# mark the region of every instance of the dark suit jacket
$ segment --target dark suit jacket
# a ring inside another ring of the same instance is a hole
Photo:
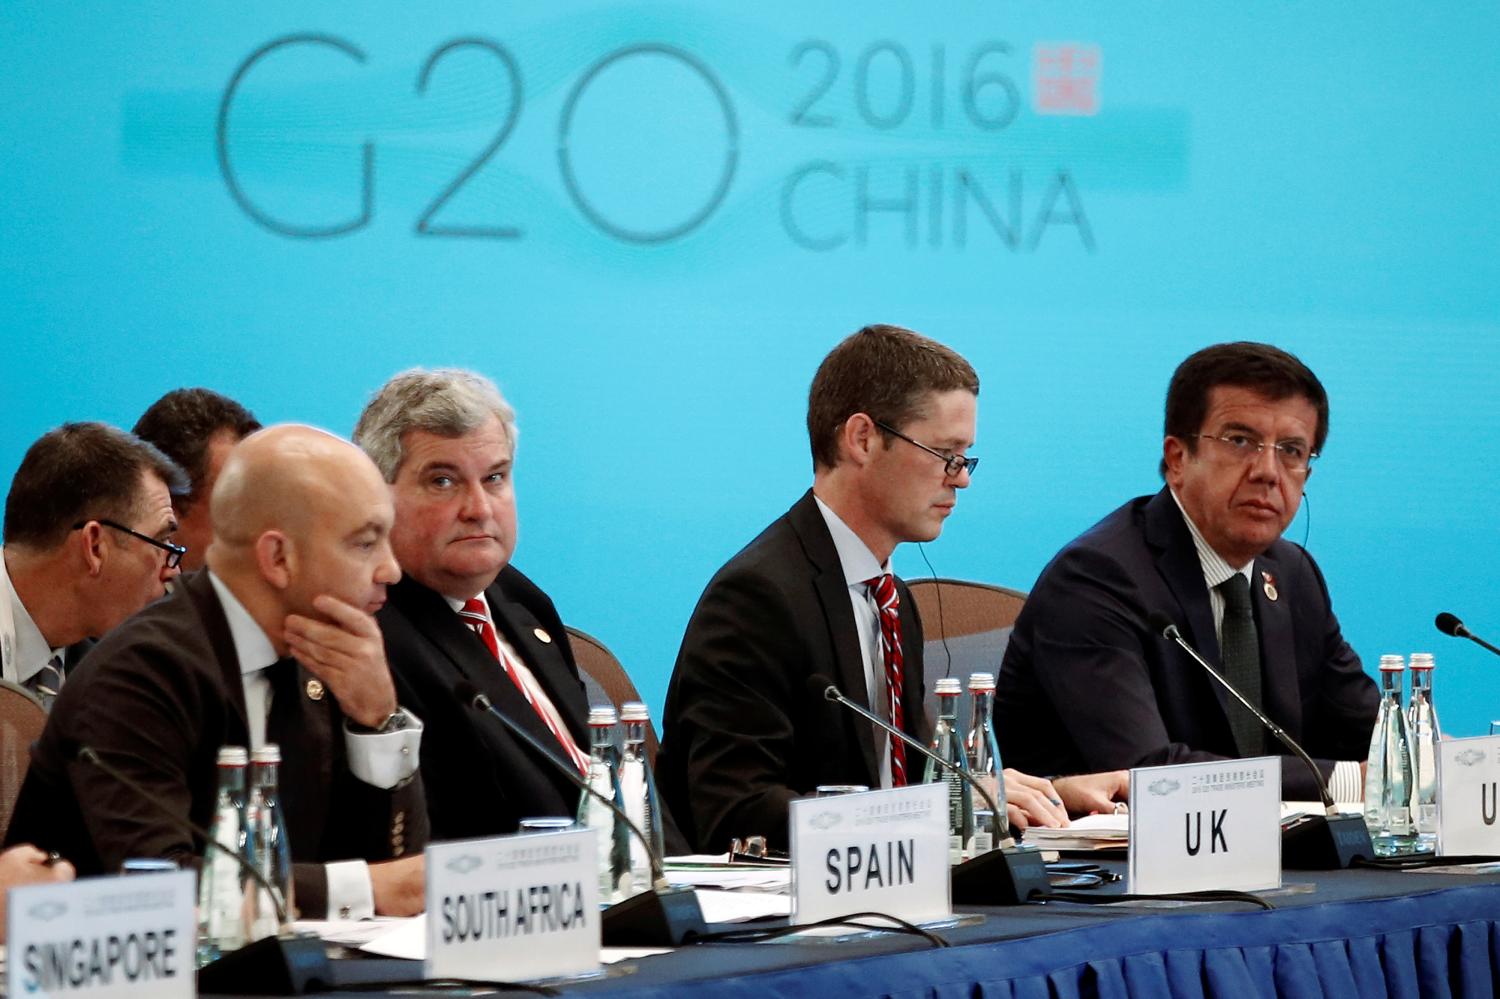
[[[787,845],[788,803],[824,784],[880,785],[875,733],[869,724],[807,688],[812,674],[825,674],[851,698],[869,703],[857,628],[843,571],[832,539],[810,491],[728,563],[710,581],[689,621],[668,691],[657,774],[660,791],[689,841],[702,850],[723,851],[732,837],[764,834],[772,845]],[[898,580],[905,671],[903,696],[907,732],[924,741],[930,736],[923,709],[922,627],[915,606],[904,584]]]
[[[32,842],[72,860],[81,875],[117,872],[125,858],[158,857],[194,864],[205,846],[162,812],[210,826],[217,788],[216,755],[222,745],[249,745],[241,672],[224,612],[207,573],[199,573],[104,637],[67,680],[39,740],[6,837],[7,843]],[[422,850],[426,842],[426,812],[419,778],[388,792],[355,779],[346,766],[342,715],[331,695],[316,701],[301,697],[303,739],[282,747],[281,792],[296,871],[296,904],[306,917],[322,917],[327,901],[323,863],[346,859],[383,860]],[[155,805],[76,755],[84,744],[146,788]],[[303,671],[297,689],[304,692],[309,675]]]
[[[1064,548],[1043,571],[1018,618],[997,679],[996,726],[1006,764],[1024,771],[1050,775],[1211,760],[1237,755],[1226,714],[1229,695],[1181,650],[1147,628],[1148,614],[1159,610],[1174,619],[1186,640],[1217,666],[1220,655],[1206,584],[1187,523],[1166,489],[1131,501]],[[1378,706],[1377,690],[1341,634],[1322,574],[1302,547],[1280,539],[1253,563],[1252,603],[1261,647],[1263,710],[1309,751],[1327,778],[1336,760],[1364,760]],[[1304,764],[1289,755],[1282,762],[1284,796],[1294,799],[1315,799],[1319,793]],[[1274,581],[1275,601],[1264,592],[1265,573]]]
[[[466,678],[490,698],[495,708],[518,722],[546,745],[557,746],[555,738],[480,640],[458,617],[441,595],[408,576],[388,590],[388,604],[377,614],[401,702],[425,721],[420,760],[434,839],[470,838],[515,832],[522,817],[577,815],[580,791],[553,767],[539,761],[495,719],[481,715],[453,695],[454,683]],[[588,751],[587,700],[565,629],[550,599],[522,573],[508,565],[485,591],[498,632],[517,651],[548,694],[581,750]]]

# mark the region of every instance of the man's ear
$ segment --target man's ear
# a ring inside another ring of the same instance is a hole
[[[1163,464],[1165,469],[1164,476],[1166,482],[1174,491],[1180,488],[1183,478],[1183,466],[1190,456],[1185,442],[1180,438],[1173,436],[1166,436],[1163,443]]]
[[[287,589],[296,572],[296,556],[295,547],[291,539],[280,530],[266,530],[255,540],[254,550],[257,567],[262,577],[273,587],[280,590]]]
[[[871,417],[861,411],[847,418],[840,430],[840,450],[843,456],[857,467],[861,467],[869,462],[876,446],[882,439],[881,433]]]
[[[85,526],[76,532],[78,536],[72,540],[75,552],[85,566],[90,577],[98,577],[103,573],[107,545],[104,539],[104,527],[99,521],[88,521]]]

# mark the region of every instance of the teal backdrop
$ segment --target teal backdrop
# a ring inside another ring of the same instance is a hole
[[[166,389],[204,384],[242,400],[264,421],[302,420],[346,434],[371,390],[406,366],[467,365],[495,378],[520,411],[518,565],[550,591],[567,620],[605,639],[626,663],[658,716],[682,629],[707,577],[810,483],[804,393],[820,357],[843,336],[867,322],[903,323],[959,348],[982,374],[977,474],[929,557],[938,573],[1027,587],[1056,548],[1128,497],[1156,490],[1162,398],[1172,366],[1193,349],[1228,338],[1270,340],[1301,355],[1332,394],[1332,433],[1292,535],[1320,559],[1348,637],[1369,665],[1383,652],[1435,651],[1437,701],[1449,732],[1481,735],[1500,713],[1500,662],[1432,630],[1434,612],[1453,609],[1479,632],[1500,635],[1495,586],[1500,334],[1500,114],[1500,7],[1462,0],[1431,10],[1380,0],[1345,9],[1298,1],[1211,5],[1123,0],[752,4],[458,3],[68,4],[12,1],[0,6],[0,322],[4,343],[0,478],[7,482],[29,441],[64,419],[103,419],[126,427]],[[928,571],[910,547],[896,557],[906,576]]]

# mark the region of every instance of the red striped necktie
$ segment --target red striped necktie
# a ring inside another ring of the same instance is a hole
[[[904,717],[901,698],[904,674],[899,611],[899,597],[891,574],[887,573],[864,581],[878,608],[881,636],[881,644],[886,672],[889,718],[893,726],[904,731]],[[905,744],[891,735],[890,742],[892,787],[901,787],[907,785]]]
[[[570,735],[537,701],[520,676],[509,656],[499,645],[496,633],[483,600],[476,597],[468,600],[458,613],[461,620],[481,639],[505,672],[581,773],[587,778],[589,770],[589,756],[581,751]]]

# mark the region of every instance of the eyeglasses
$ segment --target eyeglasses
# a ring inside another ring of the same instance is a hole
[[[184,556],[188,549],[184,546],[150,537],[109,519],[98,519],[97,523],[121,531],[165,552],[165,567],[169,569],[175,569],[179,567]],[[89,521],[81,521],[73,525],[72,530],[79,530],[85,527]]]
[[[1318,453],[1311,450],[1301,441],[1279,441],[1270,444],[1283,468],[1289,473],[1300,474],[1310,474],[1312,462],[1318,457]],[[1186,436],[1199,439],[1216,441],[1225,446],[1238,459],[1248,461],[1256,459],[1269,446],[1266,442],[1238,432],[1224,435],[1192,434]]]
[[[959,475],[963,471],[973,474],[979,462],[979,458],[966,456],[961,454],[949,455],[941,452],[919,442],[880,421],[872,421],[878,428],[903,440],[938,458],[944,462],[946,475],[951,477]]]

